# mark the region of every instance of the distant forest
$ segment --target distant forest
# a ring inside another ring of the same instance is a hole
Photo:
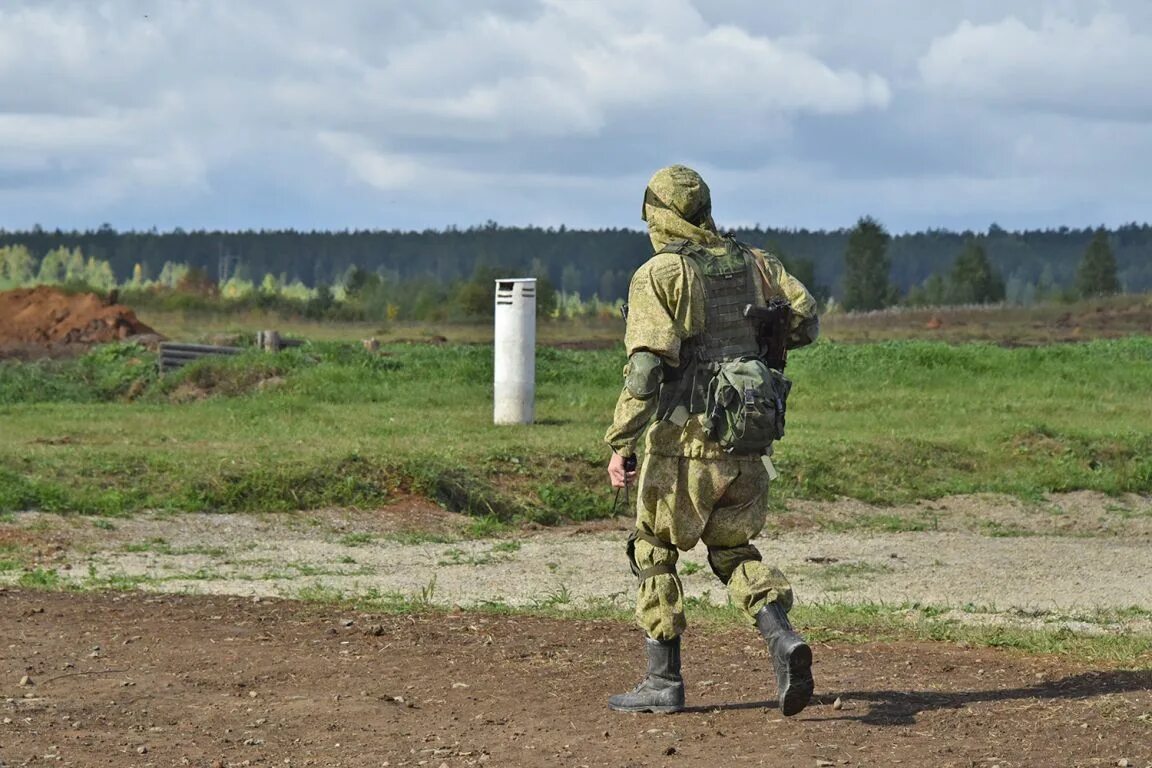
[[[222,283],[231,277],[257,281],[267,273],[312,287],[340,284],[357,270],[378,275],[386,283],[425,282],[456,283],[484,275],[545,277],[561,292],[611,301],[625,297],[631,274],[652,251],[645,232],[625,229],[583,230],[489,225],[417,232],[389,231],[221,231],[119,232],[107,225],[93,231],[0,231],[0,247],[23,245],[37,260],[56,248],[79,248],[85,257],[108,261],[119,282],[134,275],[156,276],[168,262],[187,265]],[[1065,229],[1009,232],[994,225],[984,232],[934,230],[893,236],[888,244],[891,283],[904,294],[936,275],[947,273],[966,246],[977,243],[1004,281],[1008,302],[1026,302],[1031,295],[1052,293],[1073,285],[1086,249],[1099,229]],[[774,251],[821,297],[843,295],[844,254],[852,230],[819,231],[752,228],[734,230],[738,239]],[[1152,225],[1133,224],[1106,231],[1122,289],[1128,292],[1152,291]]]

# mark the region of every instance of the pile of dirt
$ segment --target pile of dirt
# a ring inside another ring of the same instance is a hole
[[[52,286],[39,286],[34,288],[0,292],[0,346],[36,345],[41,346],[106,343],[141,335],[155,335],[155,331],[137,318],[133,310],[116,302],[115,295],[103,296],[92,293],[69,293]]]

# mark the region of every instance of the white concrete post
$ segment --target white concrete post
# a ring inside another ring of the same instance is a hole
[[[531,278],[497,280],[495,296],[494,373],[494,423],[499,424],[528,424],[534,422],[536,318],[536,280]]]

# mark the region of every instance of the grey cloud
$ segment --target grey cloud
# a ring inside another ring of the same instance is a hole
[[[883,216],[894,229],[990,219],[1064,223],[1128,215],[1149,197],[1134,180],[1152,172],[1147,91],[1136,82],[1151,67],[1152,6],[1132,0],[957,0],[946,7],[912,0],[794,3],[781,0],[623,0],[607,4],[564,0],[458,0],[237,3],[230,0],[107,0],[8,2],[0,11],[0,227],[112,222],[118,226],[270,225],[423,227],[496,221],[584,226],[636,226],[635,191],[659,165],[685,161],[713,174],[732,222],[838,226],[867,211]]]

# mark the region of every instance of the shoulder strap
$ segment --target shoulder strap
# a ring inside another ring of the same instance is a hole
[[[673,253],[681,255],[692,255],[700,249],[699,246],[686,239],[673,240],[667,244],[653,255],[657,255],[665,253]]]

